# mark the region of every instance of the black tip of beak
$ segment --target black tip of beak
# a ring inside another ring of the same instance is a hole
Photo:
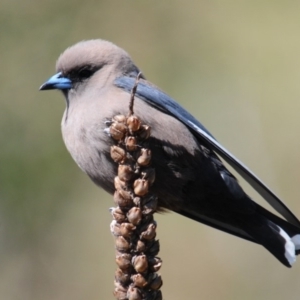
[[[39,89],[40,91],[45,90],[55,89],[55,87],[53,85],[49,84],[46,82],[45,83],[41,85]]]
[[[39,90],[50,90],[55,89],[64,90],[71,89],[72,87],[72,82],[69,78],[65,77],[62,76],[61,71],[50,78],[43,84],[40,86]]]

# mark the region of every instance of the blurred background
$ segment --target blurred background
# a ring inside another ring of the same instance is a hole
[[[247,165],[288,204],[300,218],[300,139],[299,135],[300,123],[300,34],[299,1],[247,1],[109,0],[105,1],[15,0],[2,0],[0,14],[0,58],[1,62],[0,83],[1,94],[0,111],[0,300],[48,300],[113,299],[114,245],[109,229],[111,218],[108,209],[112,204],[112,198],[94,185],[77,167],[65,149],[60,132],[60,122],[65,105],[62,95],[57,92],[38,92],[39,86],[53,74],[56,59],[65,48],[83,39],[102,38],[113,42],[127,50],[148,79],[159,86],[178,101],[205,125],[222,144]],[[284,267],[262,247],[233,237],[187,219],[174,213],[157,216],[159,237],[161,244],[160,255],[164,262],[161,272],[164,282],[162,291],[165,299],[300,299],[300,261],[291,269]],[[261,199],[241,181],[251,196],[261,203]]]

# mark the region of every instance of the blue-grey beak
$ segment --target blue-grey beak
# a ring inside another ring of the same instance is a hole
[[[57,89],[61,90],[70,89],[72,88],[72,84],[71,80],[65,77],[63,77],[61,71],[50,78],[43,84],[41,86],[39,89],[40,90],[44,90]]]

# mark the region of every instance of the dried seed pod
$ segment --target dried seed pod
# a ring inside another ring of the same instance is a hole
[[[136,249],[134,249],[138,252],[145,252],[146,246],[144,242],[140,240],[138,240],[136,244]]]
[[[120,179],[117,175],[114,179],[114,182],[115,188],[119,193],[125,200],[129,200],[132,199],[132,192],[130,191],[128,186],[126,182],[120,180]]]
[[[148,291],[145,295],[144,299],[151,300],[163,300],[161,291],[159,290],[152,290]]]
[[[148,180],[139,178],[140,179],[135,180],[133,185],[134,189],[134,193],[139,196],[143,196],[148,193],[149,189],[149,182]]]
[[[134,173],[134,172],[131,166],[129,165],[127,165],[119,164],[118,169],[118,176],[121,181],[129,181],[132,177]]]
[[[118,236],[115,240],[116,249],[121,252],[126,252],[130,247],[130,243],[122,236]]]
[[[146,255],[137,255],[132,258],[132,264],[134,268],[137,273],[142,273],[146,271],[148,267],[148,263]]]
[[[140,166],[137,164],[136,163],[134,170],[134,174],[137,175],[136,177],[140,176]]]
[[[110,225],[110,229],[111,233],[115,236],[117,236],[121,235],[120,232],[120,224],[118,224],[116,220],[113,220]]]
[[[131,276],[131,280],[132,280],[134,286],[143,288],[144,287],[148,284],[147,280],[146,279],[142,274],[138,273],[139,274],[135,274]]]
[[[111,146],[111,149],[110,154],[112,159],[117,163],[124,163],[126,158],[126,153],[124,149],[120,147],[113,145],[115,146]]]
[[[113,139],[117,140],[118,141],[124,138],[125,134],[127,130],[125,124],[117,122],[113,122],[109,128],[109,132]]]
[[[148,227],[148,224],[152,222],[153,220],[153,215],[151,214],[149,215],[143,215],[143,218],[141,223],[139,227],[139,232],[145,231]]]
[[[122,182],[118,176],[117,175],[114,179],[114,185],[116,190],[126,189],[127,187],[127,183],[123,181]]]
[[[134,225],[138,225],[140,222],[142,217],[142,213],[140,208],[137,207],[133,207],[128,211],[127,216],[128,221]]]
[[[125,191],[121,189],[122,190],[118,189],[120,190],[116,190],[114,194],[114,201],[116,205],[120,206],[121,209],[128,208],[128,209],[133,206],[133,201],[128,193],[122,191]],[[126,198],[123,197],[123,194],[126,194]]]
[[[147,125],[141,125],[140,129],[137,133],[140,138],[143,139],[148,139],[150,137],[151,131],[151,127]]]
[[[133,132],[138,131],[140,129],[141,123],[140,119],[136,116],[134,115],[132,115],[128,117],[126,122],[129,129]]]
[[[116,115],[113,117],[113,121],[121,123],[125,123],[124,124],[126,123],[126,119],[125,115]]]
[[[146,216],[146,218],[143,218],[143,222],[139,228],[139,232],[142,232],[147,230],[150,225],[151,224],[155,224],[153,225],[157,226],[157,224],[155,220],[154,219],[153,215],[148,215],[150,216]]]
[[[162,285],[163,284],[162,279],[160,275],[156,273],[151,273],[148,279],[149,281],[149,288],[153,290],[158,290]]]
[[[156,235],[156,224],[152,223],[150,224],[149,224],[148,228],[140,234],[140,237],[141,239],[150,240],[154,239]]]
[[[133,232],[136,228],[132,223],[122,223],[119,228],[119,231],[121,235],[125,237],[129,237],[131,236]]]
[[[129,286],[127,292],[127,296],[128,300],[141,300],[143,299],[140,291],[137,287]]]
[[[120,288],[121,290],[125,288],[121,283],[115,280],[114,279],[114,284],[115,288]]]
[[[142,148],[140,152],[140,155],[137,160],[137,163],[142,166],[146,166],[150,163],[152,155],[151,157],[151,151],[150,149]]]
[[[156,291],[155,300],[163,300],[163,298],[161,290],[157,290],[159,291]]]
[[[128,136],[125,140],[125,145],[127,150],[130,151],[135,151],[137,148],[137,139],[133,136]]]
[[[122,189],[118,190],[118,191],[123,198],[127,200],[131,200],[132,202],[133,195],[132,191],[123,189]]]
[[[153,168],[147,168],[145,169],[141,172],[141,176],[143,179],[147,179],[149,182],[150,187],[154,182],[155,180],[155,169]]]
[[[136,206],[140,207],[141,205],[141,198],[139,197],[134,197],[133,201]]]
[[[116,263],[121,270],[128,270],[130,268],[131,264],[131,260],[132,256],[131,255],[126,253],[123,253],[116,256]]]
[[[115,287],[116,286],[113,293],[116,299],[117,298],[119,300],[125,300],[129,299],[127,297],[127,288],[124,287],[120,284],[115,283]]]
[[[161,266],[161,260],[155,256],[159,250],[159,242],[154,240],[156,235],[156,224],[153,219],[153,214],[157,208],[157,197],[148,191],[155,180],[155,169],[146,167],[151,163],[151,149],[143,148],[139,151],[135,151],[140,148],[139,143],[143,144],[143,140],[149,138],[151,129],[148,125],[141,125],[141,121],[137,116],[131,115],[128,118],[123,115],[117,115],[108,123],[110,135],[123,147],[115,146],[111,147],[111,156],[114,161],[118,163],[118,175],[114,181],[116,190],[114,196],[114,201],[118,207],[110,210],[114,219],[111,225],[111,231],[116,236],[115,240],[116,250],[116,261],[118,268],[115,274],[115,290],[114,295],[120,300],[162,300],[162,295],[159,289],[162,284],[161,276],[150,273],[158,270]],[[133,258],[131,253],[137,254]],[[139,273],[133,275],[132,272]]]
[[[127,285],[129,282],[130,278],[130,274],[125,272],[119,268],[118,268],[115,273],[115,281],[119,282],[122,285]]]
[[[154,195],[150,194],[143,198],[143,214],[147,215],[156,212],[157,208],[158,198]]]
[[[119,207],[117,207],[112,209],[111,208],[111,212],[115,221],[119,223],[121,223],[125,221],[126,220],[126,216],[123,212]]]
[[[158,253],[160,248],[159,241],[157,240],[151,240],[151,242],[147,245],[147,249],[146,250],[147,254],[151,255],[152,256],[156,256]]]
[[[162,264],[162,260],[158,257],[151,257],[153,258],[149,258],[148,261],[149,269],[154,272],[160,271],[158,270],[161,268]]]

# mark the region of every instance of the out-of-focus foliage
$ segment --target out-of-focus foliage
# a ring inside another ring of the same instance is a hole
[[[63,97],[57,92],[38,92],[38,88],[54,71],[55,61],[62,50],[80,40],[100,37],[114,42],[127,50],[148,78],[171,95],[203,122],[218,139],[262,178],[300,217],[300,161],[298,151],[300,147],[299,129],[300,93],[300,20],[299,15],[300,3],[296,1],[215,1],[141,0],[73,1],[2,0],[0,14],[0,58],[1,62],[0,81],[0,147],[0,299],[16,300],[85,299],[112,299],[113,279],[115,269],[113,243],[109,230],[111,198],[91,183],[71,160],[62,142],[59,125],[64,106]],[[174,214],[158,216],[158,230],[164,263],[162,270],[164,282],[163,292],[165,299],[299,299],[300,262],[291,269],[286,269],[262,248],[201,225]],[[244,185],[254,198],[259,198]]]

